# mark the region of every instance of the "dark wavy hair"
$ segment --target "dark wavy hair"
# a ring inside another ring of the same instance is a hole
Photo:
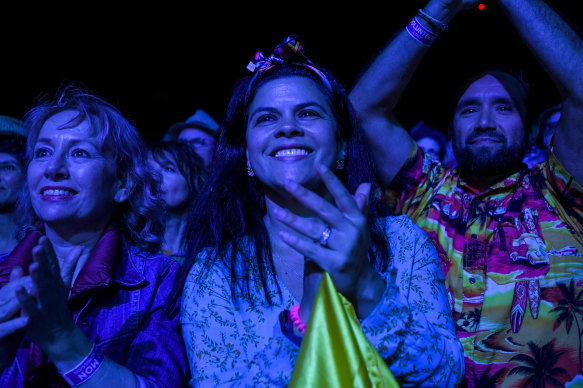
[[[238,288],[249,294],[249,272],[254,268],[261,283],[266,302],[273,303],[267,284],[275,272],[268,232],[262,220],[266,210],[263,186],[256,177],[249,177],[246,170],[246,130],[249,107],[258,89],[264,84],[275,79],[298,76],[311,79],[328,99],[337,124],[338,138],[344,140],[346,147],[345,169],[334,171],[347,188],[353,193],[361,182],[371,182],[375,188],[374,166],[362,133],[358,126],[356,116],[345,89],[328,71],[318,66],[330,83],[331,91],[314,71],[301,65],[281,62],[254,80],[246,96],[252,77],[248,76],[241,79],[234,86],[220,129],[214,161],[205,186],[190,213],[187,231],[187,256],[182,268],[182,284],[198,254],[205,247],[215,248],[218,257],[224,257],[230,272],[232,294],[235,299],[235,289]],[[388,260],[388,247],[382,242],[382,236],[371,227],[371,240],[380,255],[370,255],[377,270],[386,267]],[[370,209],[372,215],[384,215],[382,206],[377,197],[373,196]],[[249,243],[255,247],[252,258],[248,258]],[[208,270],[213,263],[210,258],[204,265]],[[257,261],[250,264],[249,259]],[[369,225],[373,224],[370,216]],[[276,286],[280,289],[275,277]]]
[[[159,182],[147,163],[147,148],[138,131],[118,109],[102,98],[90,93],[85,89],[73,84],[64,84],[57,91],[54,97],[41,97],[35,106],[25,115],[24,119],[29,130],[27,142],[27,164],[32,160],[34,147],[42,127],[49,118],[63,111],[73,111],[79,114],[61,128],[71,128],[86,120],[96,132],[101,150],[111,152],[115,160],[118,176],[131,191],[128,200],[118,204],[113,216],[113,221],[117,223],[129,243],[151,252],[158,251],[162,241],[164,229],[163,216],[164,206],[160,195]],[[28,190],[24,189],[19,206],[19,223],[24,231],[34,228],[39,222],[32,207]]]
[[[189,144],[182,142],[169,140],[153,143],[150,147],[150,152],[154,160],[160,164],[164,163],[168,158],[165,153],[166,152],[172,156],[181,175],[186,179],[190,195],[193,197],[197,195],[201,189],[206,178],[207,172],[202,159]]]

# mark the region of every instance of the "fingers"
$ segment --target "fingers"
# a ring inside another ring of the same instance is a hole
[[[38,315],[39,311],[36,300],[22,287],[16,290],[16,295],[24,316],[30,317]]]
[[[345,222],[345,218],[339,210],[332,204],[313,192],[292,181],[288,181],[285,185],[286,190],[300,203],[307,208],[315,212],[316,215],[327,224],[333,227],[338,228],[342,227],[343,223]]]
[[[360,211],[356,205],[353,197],[337,176],[325,166],[321,164],[317,166],[317,170],[328,190],[334,199],[339,210],[350,218],[357,217],[361,215]]]
[[[12,318],[17,313],[20,308],[18,301],[16,297],[16,292],[19,288],[24,287],[29,290],[32,289],[32,283],[29,275],[24,277],[18,277],[11,280],[10,282],[0,289],[0,322],[6,321]],[[20,268],[12,271],[11,275],[21,273],[23,272]]]
[[[310,218],[300,217],[285,209],[277,207],[274,211],[274,217],[297,232],[302,234],[309,238],[313,242],[319,240],[328,226],[324,222]]]
[[[368,214],[368,209],[371,187],[371,183],[361,183],[357,189],[354,195],[354,199],[361,213],[365,215]]]
[[[53,276],[60,276],[60,271],[58,261],[49,240],[46,236],[42,236],[39,240],[38,245],[34,247],[32,251],[33,261],[39,265],[41,271],[49,272]]]
[[[292,181],[287,182],[285,185],[286,190],[300,203],[313,211],[327,224],[336,229],[342,229],[346,219],[350,220],[353,224],[361,224],[366,216],[362,211],[353,197],[334,173],[322,165],[318,165],[318,171],[325,185],[336,203],[335,206],[316,194]],[[364,186],[359,187],[360,191],[357,191],[359,197],[366,194],[370,189],[365,189],[369,183]],[[361,199],[361,205],[365,204]]]
[[[331,251],[326,249],[318,244],[314,243],[314,241],[306,237],[296,233],[292,233],[285,231],[280,231],[279,235],[283,242],[285,243],[307,258],[315,261],[318,265],[322,266],[321,260],[318,258],[324,257],[328,257],[331,255]]]
[[[21,267],[20,266],[16,266],[12,268],[10,275],[10,281],[14,281],[22,277],[23,275],[23,271]]]
[[[18,317],[6,322],[0,323],[0,339],[1,339],[19,330],[25,328],[28,323],[28,317],[24,316],[22,317]]]

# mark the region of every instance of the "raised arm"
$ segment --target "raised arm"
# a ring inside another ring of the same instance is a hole
[[[361,124],[373,153],[380,179],[385,185],[389,184],[410,155],[414,142],[406,129],[399,125],[393,116],[393,111],[405,89],[429,48],[411,35],[407,30],[403,29],[393,37],[360,77],[350,94],[350,98],[358,113]],[[432,0],[422,9],[427,15],[446,24],[458,13],[462,10],[477,4],[477,0]],[[441,31],[418,16],[416,20],[427,30],[437,35]]]
[[[583,144],[583,42],[580,37],[561,16],[542,0],[498,0],[499,4],[525,43],[554,82],[562,101],[561,118],[556,131],[554,141],[554,153],[563,165],[579,184],[583,182],[583,155],[580,151]]]

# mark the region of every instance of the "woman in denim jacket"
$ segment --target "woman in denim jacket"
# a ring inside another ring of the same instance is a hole
[[[137,130],[108,102],[73,87],[67,87],[53,100],[39,104],[26,115],[26,122],[29,127],[27,188],[21,199],[22,224],[29,226],[26,234],[11,254],[0,258],[0,345],[0,386],[112,386],[182,386],[188,378],[185,350],[181,338],[177,312],[178,301],[169,297],[179,265],[167,256],[153,253],[159,250],[163,227],[162,218],[163,206],[159,198],[158,185],[146,163],[147,152]]]

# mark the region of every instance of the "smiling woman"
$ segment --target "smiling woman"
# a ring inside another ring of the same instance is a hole
[[[12,324],[9,330],[0,331],[0,386],[22,387],[25,383],[35,385],[100,387],[115,383],[120,387],[151,386],[177,387],[184,383],[187,374],[186,357],[180,336],[176,299],[168,298],[178,270],[178,264],[164,255],[157,254],[163,229],[162,217],[163,205],[159,198],[158,183],[146,164],[146,149],[136,129],[108,102],[70,86],[58,94],[54,100],[43,102],[28,113],[26,123],[29,128],[27,188],[21,198],[22,221],[28,232],[12,253],[0,257],[0,325]]]
[[[352,303],[365,334],[401,384],[454,386],[462,374],[462,351],[454,331],[437,254],[427,236],[406,217],[386,217],[371,190],[374,185],[373,166],[345,90],[329,73],[306,59],[300,43],[292,38],[280,45],[268,59],[259,52],[249,67],[254,73],[236,84],[224,118],[210,175],[191,213],[187,233],[189,244],[183,275],[186,279],[182,301],[181,321],[192,374],[191,385],[248,386],[288,386],[319,283],[324,271],[330,275],[337,290]],[[336,378],[327,370],[329,382]]]

